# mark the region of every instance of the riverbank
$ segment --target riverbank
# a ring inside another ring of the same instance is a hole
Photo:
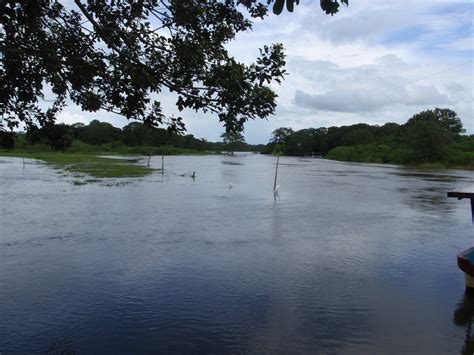
[[[452,169],[457,170],[474,170],[474,165],[472,164],[460,165],[462,164],[454,164],[442,162],[410,163],[391,161],[382,161],[381,159],[365,160],[346,158],[335,156],[329,154],[325,156],[301,155],[282,155],[282,157],[293,158],[297,157],[304,158],[311,158],[322,159],[330,161],[335,161],[353,163],[369,164],[386,165],[395,165],[406,168],[411,169],[438,170]]]
[[[387,162],[377,160],[373,161],[366,161],[350,160],[325,157],[321,158],[332,161],[336,161],[352,163],[370,164],[385,165],[395,165],[406,168],[411,169],[434,170],[447,170],[445,169],[454,170],[468,170],[466,171],[474,170],[474,165],[462,165],[450,164],[439,162],[415,163],[409,163]]]

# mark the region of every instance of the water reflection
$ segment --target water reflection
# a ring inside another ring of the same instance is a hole
[[[472,180],[472,173],[445,171],[442,175],[464,176],[440,183],[412,175],[407,176],[392,174],[403,170],[395,167],[284,158],[278,172],[281,199],[274,203],[275,157],[249,156],[167,157],[166,174],[157,173],[122,187],[93,184],[77,187],[71,185],[69,179],[41,164],[27,166],[23,176],[21,159],[0,166],[0,353],[111,353],[329,353],[354,354],[423,353],[456,354],[464,340],[461,326],[467,329],[466,352],[471,350],[472,300],[463,301],[452,322],[454,307],[464,284],[452,258],[472,239],[465,204],[446,199],[445,192]],[[196,183],[190,178],[195,169]]]
[[[398,177],[400,185],[398,191],[402,194],[404,202],[410,207],[420,212],[435,211],[443,212],[452,211],[456,208],[446,197],[446,192],[453,188],[453,184],[469,184],[474,182],[471,178],[462,171],[435,171],[413,170],[405,168],[398,168],[397,170],[388,174]]]
[[[462,176],[453,175],[436,173],[437,172],[416,172],[401,171],[392,173],[391,174],[396,176],[413,178],[418,180],[421,179],[426,181],[443,182],[447,182],[461,180],[466,179],[466,177]]]
[[[408,187],[400,187],[398,190],[403,197],[403,202],[410,207],[421,212],[434,211],[438,211],[442,212],[453,211],[456,207],[446,197],[446,192],[450,189],[449,185],[444,185],[430,186],[428,187],[425,185],[418,187],[411,185]]]
[[[239,165],[243,165],[243,163],[234,161],[227,161],[225,160],[221,162],[224,165],[233,165],[237,166]]]
[[[474,339],[472,339],[472,327],[474,316],[474,292],[466,292],[462,300],[458,305],[454,313],[453,321],[457,326],[465,328],[465,337],[464,344],[460,352],[461,354],[465,355],[470,354],[474,354]]]

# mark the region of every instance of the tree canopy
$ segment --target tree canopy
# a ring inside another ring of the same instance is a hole
[[[0,4],[0,38],[1,42],[0,87],[0,131],[13,130],[22,122],[28,126],[43,125],[54,122],[57,115],[70,100],[84,110],[94,112],[102,109],[122,115],[129,119],[139,120],[150,126],[168,125],[169,130],[180,132],[185,128],[181,117],[165,114],[160,103],[160,94],[169,91],[176,94],[176,106],[179,111],[186,109],[215,113],[228,131],[240,131],[247,120],[267,117],[275,111],[277,96],[270,86],[273,82],[280,83],[285,75],[285,57],[282,44],[264,46],[255,62],[249,65],[238,62],[226,49],[226,44],[240,32],[252,30],[252,19],[265,17],[273,0],[231,0],[227,1],[157,0],[110,1],[78,0],[69,1],[51,0],[25,1],[4,0]],[[339,0],[320,0],[322,9],[328,13],[338,12]],[[295,0],[286,0],[288,10],[292,11]],[[275,7],[282,5],[280,0],[276,0]],[[347,0],[339,1],[347,5]]]
[[[465,132],[461,121],[456,112],[450,109],[446,108],[436,108],[433,110],[429,110],[423,111],[414,115],[407,123],[408,126],[413,125],[420,122],[429,123],[435,124],[440,126],[444,130],[448,133],[453,136],[457,136]]]
[[[320,0],[320,5],[322,9],[326,14],[330,14],[332,15],[338,12],[340,6],[339,2],[344,5],[348,6],[350,0]],[[286,7],[289,12],[294,12],[294,4],[299,5],[299,0],[275,0],[274,6],[273,8],[273,12],[278,15],[282,12],[286,2]]]
[[[243,135],[239,132],[225,131],[227,132],[222,133],[221,136],[223,143],[227,149],[229,153],[233,155],[233,152],[240,149],[246,145],[245,140]]]
[[[264,146],[247,144],[240,132],[225,132],[226,142],[210,142],[203,138],[198,138],[191,134],[171,135],[163,128],[152,127],[141,122],[131,122],[122,128],[115,127],[109,123],[94,120],[88,124],[76,123],[71,125],[61,124],[49,124],[39,128],[33,127],[25,133],[21,132],[12,133],[6,132],[0,136],[0,149],[13,150],[20,152],[48,152],[56,150],[85,154],[93,153],[136,154],[144,155],[159,154],[163,155],[202,152],[221,152],[225,150],[252,151],[260,151]]]
[[[365,162],[413,164],[424,163],[442,163],[461,166],[474,165],[474,136],[466,135],[461,121],[456,112],[447,108],[437,108],[430,110],[426,110],[412,116],[405,124],[387,123],[381,126],[360,123],[348,126],[334,127],[307,128],[294,132],[289,128],[284,127],[274,130],[272,137],[263,152],[269,154],[273,153],[276,149],[281,149],[285,155],[303,156],[308,155],[322,156],[332,159]]]
[[[291,134],[294,133],[293,128],[281,127],[276,129],[272,132],[272,137],[270,141],[277,144],[281,144],[285,143],[286,138]]]

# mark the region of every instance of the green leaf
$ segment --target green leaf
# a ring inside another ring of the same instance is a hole
[[[279,15],[282,13],[285,1],[286,0],[275,0],[275,3],[273,9],[274,14]]]
[[[294,0],[286,0],[286,3],[287,9],[289,12],[293,12],[294,10]]]

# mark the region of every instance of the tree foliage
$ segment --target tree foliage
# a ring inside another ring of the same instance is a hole
[[[444,162],[449,164],[474,165],[474,137],[463,135],[465,131],[460,119],[454,111],[446,108],[436,108],[415,114],[405,124],[387,123],[382,126],[374,126],[366,124],[355,124],[350,126],[310,128],[299,130],[286,136],[282,144],[284,154],[300,156],[309,155],[325,156],[332,159],[366,162],[406,163],[421,163]],[[276,133],[262,152],[270,154],[275,150],[275,142],[282,132],[287,132],[289,128],[283,127],[274,131]]]
[[[64,151],[68,149],[72,144],[74,135],[72,127],[64,124],[57,124],[49,123],[40,128],[33,127],[27,132],[26,137],[29,144],[45,144],[50,146],[54,150],[59,150]]]
[[[409,126],[419,122],[428,122],[439,125],[442,129],[454,137],[458,136],[466,131],[465,130],[460,119],[457,115],[457,113],[450,109],[446,108],[436,108],[433,110],[426,110],[414,115],[407,123],[407,126]]]
[[[429,120],[417,120],[408,124],[407,134],[409,146],[414,150],[413,160],[417,162],[427,162],[440,160],[443,156],[450,141],[451,137],[448,130],[444,129],[439,123]]]
[[[177,94],[176,106],[180,110],[189,109],[215,112],[228,129],[239,130],[247,119],[268,116],[275,108],[276,95],[268,84],[281,81],[285,73],[283,47],[279,44],[263,47],[255,63],[247,65],[237,62],[224,47],[239,32],[251,30],[253,18],[263,18],[267,12],[267,5],[258,1],[179,1],[112,1],[74,0],[74,8],[68,8],[63,1],[5,1],[1,3],[1,24],[4,30],[2,37],[2,83],[1,92],[3,124],[14,128],[21,120],[31,125],[37,121],[42,125],[53,122],[55,115],[65,106],[67,97],[87,112],[102,109],[121,114],[130,119],[137,119],[151,125],[169,123],[172,130],[183,130],[182,117],[166,117],[156,96],[166,89]],[[53,101],[48,109],[43,109],[45,102],[38,102],[53,95]]]
[[[166,129],[148,126],[141,122],[132,122],[122,128],[117,128],[106,122],[94,120],[88,124],[76,123],[71,125],[59,124],[49,124],[41,128],[32,127],[25,133],[0,132],[0,149],[16,149],[31,151],[61,150],[73,153],[103,153],[110,152],[114,153],[149,154],[178,154],[182,152],[201,151],[221,152],[229,147],[222,142],[211,142],[196,137],[191,134],[175,135],[170,135]],[[260,151],[264,145],[250,145],[246,143],[241,135],[237,133],[239,137],[235,143],[234,150],[245,151]]]
[[[339,2],[347,6],[349,5],[349,0],[320,0],[320,5],[322,9],[326,14],[330,14],[332,15],[338,12],[340,6]],[[299,5],[299,0],[275,0],[274,6],[273,8],[273,12],[278,15],[282,12],[286,3],[286,7],[289,12],[294,12],[294,4]]]
[[[239,132],[228,131],[221,134],[221,137],[225,146],[230,154],[233,154],[233,152],[239,150],[242,146],[246,144],[245,141],[244,136]]]
[[[292,128],[284,127],[283,127],[275,129],[272,133],[272,137],[270,141],[270,142],[278,144],[284,144],[288,136],[295,132],[293,130]]]
[[[119,140],[121,130],[106,122],[101,122],[97,120],[93,120],[86,126],[75,127],[75,137],[79,139],[88,144],[97,145],[109,143]]]
[[[320,5],[322,9],[322,10],[326,12],[326,14],[330,14],[333,15],[339,11],[340,4],[339,3],[346,5],[344,6],[349,6],[349,0],[320,0]]]
[[[0,148],[3,149],[13,149],[15,146],[15,136],[14,132],[6,132],[0,131]]]
[[[229,54],[225,46],[238,33],[252,29],[252,19],[266,17],[268,5],[257,0],[220,1],[216,0],[204,1],[110,1],[75,0],[67,6],[65,1],[44,0],[38,1],[22,1],[6,0],[0,4],[0,24],[3,29],[1,41],[2,54],[0,95],[3,127],[15,128],[22,121],[29,125],[52,123],[68,99],[87,111],[107,110],[152,125],[169,124],[170,130],[181,131],[183,127],[182,118],[165,116],[158,98],[162,91],[177,93],[176,105],[179,110],[189,109],[215,112],[228,130],[239,130],[248,119],[267,117],[274,112],[276,95],[268,84],[281,81],[285,73],[283,48],[281,44],[265,46],[260,50],[260,55],[252,65],[241,64]]]
[[[184,131],[182,116],[166,115],[160,103],[160,94],[168,91],[176,94],[176,105],[179,112],[188,109],[215,113],[228,131],[240,131],[247,120],[267,117],[275,111],[277,96],[270,86],[273,82],[280,83],[286,74],[283,46],[279,44],[264,46],[255,62],[248,65],[239,62],[228,53],[225,45],[240,32],[252,30],[252,19],[266,17],[271,0],[194,1],[190,0],[108,1],[82,0],[65,1],[55,0],[22,1],[7,0],[0,2],[1,51],[0,80],[0,130],[14,129],[22,122],[29,126],[51,124],[69,100],[78,105],[84,110],[93,112],[103,109],[152,126],[167,124],[170,131]],[[322,8],[329,13],[337,12],[336,1],[321,1]]]

